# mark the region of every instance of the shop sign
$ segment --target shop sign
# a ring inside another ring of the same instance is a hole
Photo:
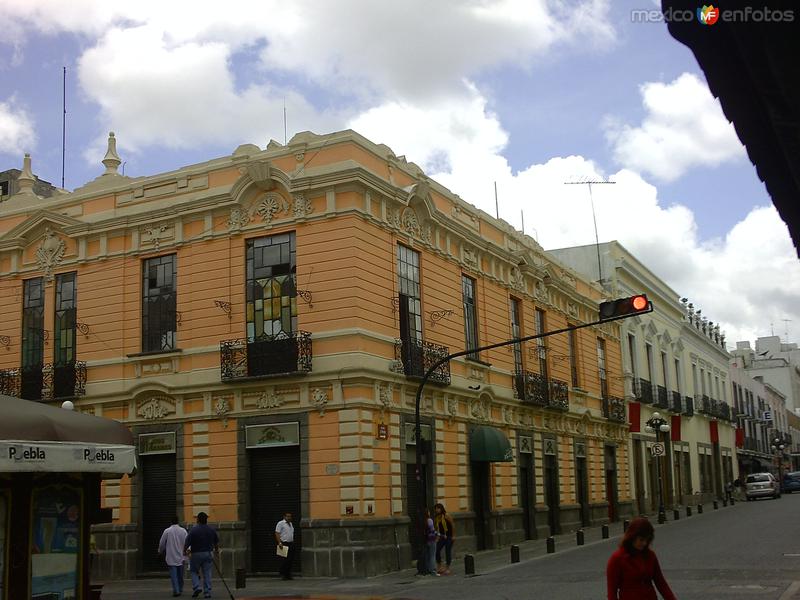
[[[380,423],[378,426],[377,436],[376,436],[378,440],[387,440],[389,436],[388,427],[385,423]]]
[[[246,448],[256,448],[290,446],[294,446],[299,445],[299,425],[296,421],[292,423],[285,423],[254,425],[245,427]]]
[[[176,452],[176,440],[174,432],[158,432],[160,433],[139,434],[139,455],[171,454]]]
[[[411,422],[405,422],[405,435],[406,445],[416,445],[416,438],[415,423]],[[421,424],[420,432],[423,441],[431,441],[431,426],[426,424]]]
[[[85,444],[74,442],[46,442],[2,440],[0,444],[0,472],[90,472],[120,474],[132,473],[135,469],[135,447],[125,445]]]

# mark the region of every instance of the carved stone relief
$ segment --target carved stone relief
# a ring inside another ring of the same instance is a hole
[[[403,210],[401,218],[401,226],[404,231],[409,234],[419,238],[421,234],[420,225],[416,212],[411,208],[407,208]]]
[[[231,207],[230,214],[227,224],[230,229],[237,229],[245,226],[250,223],[250,218],[246,211],[240,207]]]
[[[154,396],[146,400],[139,402],[136,412],[137,417],[147,420],[157,420],[165,418],[175,413],[175,400],[164,396]]]
[[[319,412],[320,416],[324,416],[327,404],[328,404],[328,395],[326,391],[319,388],[315,388],[312,392],[311,400],[312,404]]]
[[[49,282],[53,280],[53,269],[59,265],[62,261],[66,250],[65,242],[58,236],[53,231],[50,227],[46,227],[40,247],[36,250],[36,261],[40,270],[44,272],[45,281]]]
[[[145,227],[141,229],[141,243],[143,246],[152,245],[155,251],[159,251],[162,243],[174,237],[174,227],[166,224],[159,224]]]
[[[261,218],[264,223],[271,223],[275,214],[279,212],[283,203],[282,198],[276,194],[269,194],[258,204],[256,212]]]
[[[491,419],[491,402],[486,398],[479,398],[471,401],[470,412],[473,418],[487,422]]]
[[[295,194],[293,198],[293,214],[295,218],[305,217],[313,212],[313,206],[310,200],[303,194]]]
[[[266,391],[257,397],[256,402],[256,407],[264,410],[280,408],[283,404],[282,398],[272,390]]]

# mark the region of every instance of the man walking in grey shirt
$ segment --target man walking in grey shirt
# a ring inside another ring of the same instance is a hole
[[[171,526],[164,530],[160,539],[158,553],[165,556],[165,561],[168,567],[173,590],[173,597],[177,597],[181,595],[183,590],[184,577],[183,573],[184,557],[184,546],[187,535],[187,531],[179,525],[179,518],[173,517]]]

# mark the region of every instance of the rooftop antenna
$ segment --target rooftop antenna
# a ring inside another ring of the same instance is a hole
[[[287,117],[286,100],[284,95],[283,101],[284,107],[283,105],[283,110],[284,132],[284,145],[288,144],[287,143]]]
[[[585,177],[578,180],[563,182],[567,185],[587,185],[588,187],[592,212],[595,233],[598,269],[598,282],[602,285],[603,280],[599,244],[599,238],[592,192],[592,185],[607,184],[615,184],[616,182],[603,178],[599,178],[593,179]]]
[[[789,342],[789,326],[788,324],[792,321],[789,319],[782,319],[785,325],[785,336],[786,338],[785,343],[788,344]]]
[[[494,183],[494,193],[495,197],[496,213],[496,217],[498,221],[499,219],[499,206],[498,201],[497,184],[495,180]]]
[[[63,110],[62,119],[62,167],[61,188],[65,189],[65,134],[66,112],[66,65],[63,68],[62,95],[62,106]]]
[[[522,233],[524,236],[525,232],[524,213],[523,209],[522,208],[520,211],[521,215],[521,221]]]

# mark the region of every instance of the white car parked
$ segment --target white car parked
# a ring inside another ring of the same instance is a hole
[[[747,476],[745,484],[746,486],[746,497],[747,501],[757,498],[764,497],[770,497],[777,500],[781,495],[779,481],[770,473],[755,473]]]

